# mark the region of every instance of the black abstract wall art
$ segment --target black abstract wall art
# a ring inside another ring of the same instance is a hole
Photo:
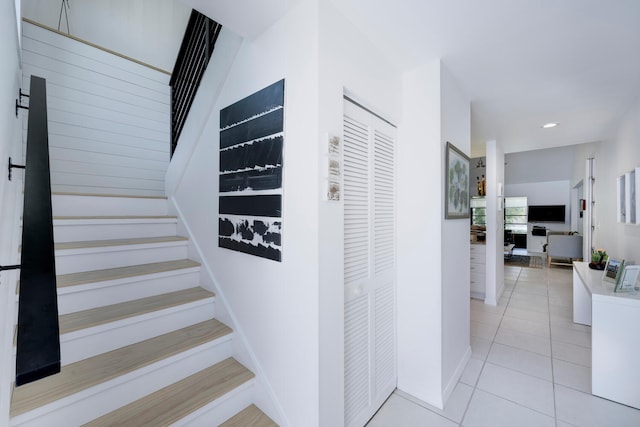
[[[219,214],[219,247],[233,250],[281,262],[282,252],[281,242],[282,220],[282,179],[284,132],[284,79],[283,79],[225,108],[220,111]]]

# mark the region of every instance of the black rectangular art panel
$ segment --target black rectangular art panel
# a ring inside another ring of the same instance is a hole
[[[276,189],[281,187],[282,183],[281,179],[282,175],[281,167],[262,170],[253,170],[245,172],[236,172],[228,174],[220,175],[219,192],[241,191],[250,188],[253,190],[263,190]]]
[[[221,110],[220,115],[220,128],[224,129],[238,123],[268,111],[284,106],[284,79],[283,79]]]
[[[282,252],[281,246],[282,212],[282,186],[284,127],[284,79],[273,84],[228,106],[220,111],[219,224],[219,247],[241,252],[281,262]]]
[[[282,135],[274,138],[266,138],[255,142],[251,144],[243,144],[220,152],[220,171],[221,173],[247,169],[266,168],[279,166],[282,162],[282,156],[283,140]]]
[[[268,195],[253,195],[231,196],[219,196],[219,213],[222,214],[259,216],[266,217],[281,217],[281,195],[277,194],[272,194]]]
[[[281,223],[280,219],[275,220],[265,219],[255,219],[251,217],[234,217],[221,215],[219,218],[219,246],[278,261],[281,261]]]
[[[252,141],[282,132],[283,126],[283,109],[278,109],[244,122],[238,124],[226,129],[220,131],[220,145],[221,149],[230,147],[245,143],[251,143]]]

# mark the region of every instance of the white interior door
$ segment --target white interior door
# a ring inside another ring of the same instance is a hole
[[[395,127],[371,113],[345,99],[344,108],[343,168],[344,172],[344,258],[345,322],[345,426],[363,426],[373,415],[395,388],[397,381],[396,354],[396,286],[395,157],[396,131]]]

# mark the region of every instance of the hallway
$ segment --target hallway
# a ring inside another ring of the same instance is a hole
[[[640,426],[640,410],[638,410],[590,395],[591,328],[572,323],[572,270],[568,268],[535,268],[505,267],[505,291],[497,307],[488,306],[477,300],[471,300],[471,345],[473,354],[444,411],[425,406],[399,391],[395,392],[369,423],[367,427],[465,426],[469,427],[492,426],[559,426]]]

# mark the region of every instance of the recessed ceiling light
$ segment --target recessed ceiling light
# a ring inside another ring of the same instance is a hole
[[[555,127],[559,124],[557,123],[549,122],[551,123],[547,123],[543,125],[542,124],[542,128],[544,128],[546,129]]]

